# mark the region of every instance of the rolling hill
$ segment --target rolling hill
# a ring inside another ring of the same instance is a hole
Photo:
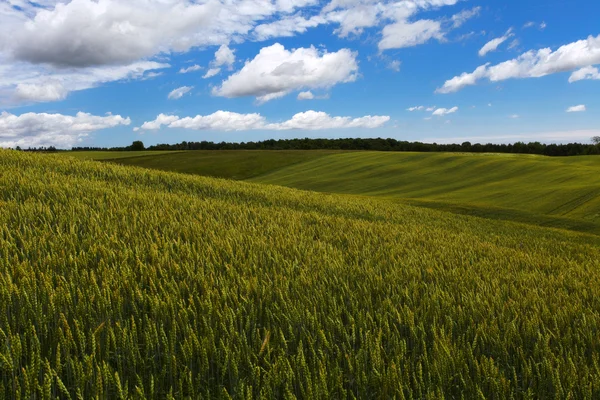
[[[379,197],[414,205],[487,218],[508,220],[537,225],[600,234],[600,158],[595,156],[557,157],[505,154],[363,152],[290,151],[191,151],[187,152],[145,152],[139,157],[133,152],[106,152],[100,156],[112,162],[157,169],[265,183],[315,191]]]
[[[0,321],[0,392],[7,398],[424,398],[596,398],[600,393],[598,350],[600,346],[600,240],[597,236],[484,219],[406,205],[376,197],[318,193],[281,187],[149,170],[97,162],[0,150]],[[326,156],[306,163],[336,159],[345,155]],[[379,191],[374,183],[367,191]]]

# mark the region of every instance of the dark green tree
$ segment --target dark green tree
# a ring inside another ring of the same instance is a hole
[[[145,147],[142,141],[134,141],[130,147],[130,150],[133,151],[141,151],[145,150]]]

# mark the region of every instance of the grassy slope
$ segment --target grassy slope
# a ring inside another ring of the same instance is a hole
[[[106,152],[109,154],[98,154],[101,158],[91,157],[95,159],[104,160],[121,164],[175,172],[241,180],[270,172],[294,164],[312,160],[333,153],[332,151],[269,151],[230,150],[226,151],[194,151],[172,152],[140,152],[140,156],[133,157],[129,154],[136,152],[125,153],[121,152]],[[74,152],[71,154],[80,154],[84,152]],[[120,154],[126,156],[115,157]]]
[[[163,151],[159,152],[155,151],[70,151],[66,152],[62,152],[56,153],[56,155],[73,157],[84,160],[100,160],[98,161],[106,160],[123,159],[137,157],[142,157],[155,155],[161,155],[177,153],[182,153],[179,151]]]
[[[357,152],[329,156],[281,169],[254,179],[257,182],[268,183],[318,191],[366,195],[402,199],[418,205],[483,216],[600,233],[600,157],[553,158],[523,155],[396,153]]]
[[[330,195],[82,161],[0,150],[0,388],[8,398],[71,394],[71,398],[118,397],[144,398],[189,397],[286,398],[480,398],[597,398],[600,394],[599,352],[600,348],[600,240],[596,237],[458,215],[354,196]]]

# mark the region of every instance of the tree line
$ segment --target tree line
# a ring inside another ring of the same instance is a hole
[[[561,156],[594,155],[600,154],[600,137],[592,137],[592,144],[575,143],[561,144],[546,144],[538,142],[517,142],[512,144],[474,143],[467,141],[460,144],[444,144],[401,141],[390,138],[359,138],[315,139],[308,138],[298,139],[273,139],[255,142],[243,142],[239,143],[202,141],[198,142],[189,142],[185,141],[175,144],[158,144],[147,147],[139,140],[126,147],[73,147],[72,151],[129,151],[152,150],[158,151],[173,150],[360,150],[414,152],[454,152],[534,154],[550,156]],[[55,148],[30,148],[25,151],[57,151]]]

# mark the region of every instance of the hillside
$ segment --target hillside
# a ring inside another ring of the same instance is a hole
[[[598,360],[600,316],[600,241],[598,237],[460,215],[404,205],[382,199],[318,193],[84,161],[0,150],[0,392],[7,398],[67,398],[168,398],[461,398],[597,398],[600,393]]]
[[[553,158],[540,156],[454,153],[431,154],[423,153],[355,152],[328,156],[280,169],[258,177],[254,181],[317,191],[353,194],[399,199],[412,204],[493,218],[505,219],[590,232],[600,234],[600,158],[596,156],[561,158]]]
[[[315,191],[381,197],[408,204],[463,214],[577,231],[600,235],[600,170],[600,160],[597,156],[555,157],[503,154],[306,151],[243,151],[128,152],[69,152],[64,154],[154,169],[280,185]]]
[[[116,151],[92,152],[69,152],[64,154],[81,158],[112,162],[120,164],[183,173],[242,180],[261,175],[291,165],[319,158],[324,156],[341,152],[323,150],[307,151],[277,151],[232,150],[224,151],[198,151],[153,151],[131,152]]]

